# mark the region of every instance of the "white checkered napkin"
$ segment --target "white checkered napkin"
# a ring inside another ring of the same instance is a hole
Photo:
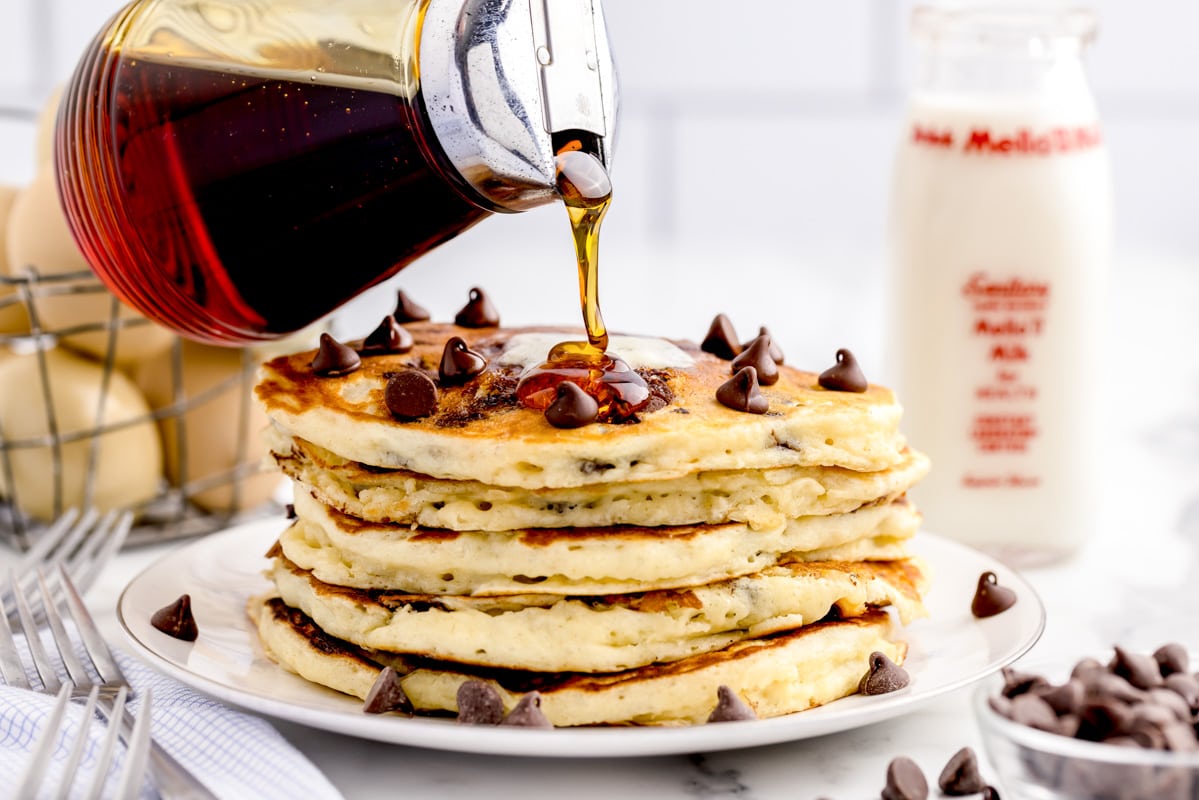
[[[196,692],[117,651],[116,658],[136,693],[129,707],[136,716],[139,704],[136,697],[147,688],[153,688],[152,737],[219,797],[234,800],[253,798],[288,800],[336,800],[342,797],[322,773],[265,720],[233,709]],[[4,786],[13,787],[21,775],[55,701],[53,696],[0,685],[0,795]],[[89,777],[106,728],[94,724],[80,771]],[[69,755],[69,745],[60,744],[52,757],[58,769]],[[119,762],[113,766],[105,796],[116,790]],[[72,708],[70,717],[77,725],[82,708]],[[62,741],[73,742],[75,728],[72,724]],[[144,797],[155,797],[148,784]]]

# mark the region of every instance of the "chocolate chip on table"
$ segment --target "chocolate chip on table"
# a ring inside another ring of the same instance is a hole
[[[186,641],[195,641],[198,636],[198,628],[191,607],[189,594],[183,594],[174,602],[154,612],[151,618],[151,623],[154,628],[174,638]]]
[[[716,399],[723,405],[734,410],[757,414],[765,414],[769,407],[769,401],[760,394],[758,380],[755,368],[751,366],[741,369],[716,390]]]
[[[763,335],[756,338],[736,357],[732,361],[731,366],[733,374],[745,367],[751,366],[755,368],[759,384],[768,386],[777,383],[779,379],[779,372],[777,364],[770,354],[771,340],[768,335]]]
[[[599,408],[597,401],[572,381],[564,381],[557,386],[555,398],[544,412],[546,420],[556,428],[569,429],[581,427],[595,422],[598,416]]]
[[[910,677],[904,669],[896,664],[883,653],[876,651],[869,656],[869,669],[860,680],[858,689],[861,694],[868,695],[878,695],[893,692],[908,686],[910,682]]]
[[[975,794],[983,791],[986,787],[979,770],[977,756],[971,747],[963,747],[952,756],[943,769],[938,779],[938,785],[942,793],[951,796],[961,796]]]
[[[1145,690],[1163,685],[1163,680],[1158,663],[1154,657],[1147,655],[1128,651],[1117,645],[1114,649],[1115,654],[1110,668],[1113,673],[1122,677],[1129,681],[1134,687]]]
[[[504,718],[500,724],[506,726],[541,728],[550,728],[554,727],[541,709],[541,697],[539,692],[532,691],[522,697],[515,707]]]
[[[1152,656],[1159,666],[1159,670],[1163,678],[1175,673],[1186,673],[1189,668],[1189,656],[1185,647],[1177,643],[1167,643],[1156,650]]]
[[[881,795],[883,800],[925,800],[928,796],[928,786],[926,778],[917,764],[909,758],[901,756],[892,760],[888,766],[886,776],[886,783]]]
[[[701,344],[701,350],[705,351],[725,360],[731,360],[741,353],[742,348],[738,341],[733,325],[727,316],[722,313],[715,316],[706,335]]]
[[[498,725],[504,718],[503,704],[499,694],[493,686],[481,680],[467,680],[460,685],[457,692],[458,723],[478,725]]]
[[[770,354],[775,363],[780,365],[784,363],[785,359],[784,354],[771,333],[769,329],[765,326],[759,327],[759,336],[767,336],[771,337]],[[742,349],[746,348],[752,343],[752,339],[751,342],[742,343]]]
[[[989,570],[981,574],[977,584],[976,591],[971,606],[971,612],[977,618],[986,618],[999,614],[1014,605],[1016,601],[1016,595],[1014,591],[998,584],[996,575]]]
[[[389,354],[406,353],[414,347],[414,337],[398,323],[393,315],[387,315],[381,322],[378,327],[365,338],[359,352],[366,354]]]
[[[395,309],[392,315],[398,323],[402,323],[426,321],[430,319],[430,313],[422,306],[414,302],[403,290],[398,290],[397,295],[397,301]]]
[[[388,378],[384,391],[384,402],[391,414],[402,419],[417,419],[432,415],[438,408],[438,390],[433,380],[420,369],[407,369],[393,374]]]
[[[496,327],[501,323],[498,312],[485,293],[479,287],[475,287],[470,290],[468,303],[455,316],[455,324],[461,327],[474,328]]]
[[[455,384],[462,383],[481,373],[487,367],[487,360],[480,354],[470,349],[462,338],[456,336],[450,338],[444,348],[439,368],[439,375],[443,384]]]
[[[336,377],[348,374],[358,369],[361,365],[361,359],[355,350],[339,342],[327,333],[321,333],[319,348],[310,365],[315,373],[324,377]]]
[[[757,715],[750,706],[743,701],[730,687],[721,684],[717,691],[717,703],[707,720],[710,723],[752,720],[758,719]]]
[[[836,364],[820,374],[818,378],[818,384],[822,387],[829,390],[856,393],[865,393],[868,388],[868,383],[856,359],[850,350],[842,348],[836,351]]]
[[[407,714],[412,714],[414,710],[410,700],[402,688],[398,674],[392,667],[388,666],[379,673],[366,698],[362,709],[364,713],[373,714],[379,714],[397,711]]]

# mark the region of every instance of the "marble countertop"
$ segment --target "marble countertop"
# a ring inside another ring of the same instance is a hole
[[[1072,661],[1085,654],[1103,656],[1114,643],[1149,649],[1175,639],[1199,651],[1193,619],[1199,610],[1199,489],[1199,361],[1191,348],[1198,337],[1192,309],[1199,306],[1199,265],[1148,259],[1125,263],[1116,272],[1108,347],[1111,365],[1104,387],[1077,387],[1099,396],[1105,407],[1106,470],[1093,495],[1103,519],[1086,548],[1068,563],[1025,571],[1049,611],[1046,631],[1027,660]],[[900,754],[913,758],[933,781],[948,758],[963,744],[982,752],[966,689],[943,696],[898,719],[839,734],[767,747],[673,757],[606,759],[541,759],[465,755],[383,744],[277,722],[279,729],[320,767],[348,798],[430,797],[611,798],[861,798],[878,797],[889,761]],[[117,594],[130,578],[172,546],[160,544],[122,554],[88,596],[89,603],[114,641],[120,641],[114,611]],[[983,758],[984,778],[996,777]]]

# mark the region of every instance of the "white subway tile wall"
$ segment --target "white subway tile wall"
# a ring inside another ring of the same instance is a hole
[[[614,178],[617,194],[605,233],[604,282],[642,281],[643,293],[611,292],[604,297],[614,327],[665,306],[690,329],[667,332],[696,337],[726,298],[710,299],[712,279],[732,277],[752,290],[721,295],[747,294],[738,323],[747,333],[768,320],[786,342],[821,354],[844,338],[822,339],[811,315],[841,330],[851,330],[846,317],[877,313],[876,290],[863,308],[844,296],[813,310],[811,301],[828,269],[855,275],[855,284],[874,288],[882,280],[890,167],[912,57],[905,30],[914,0],[605,0],[611,37],[621,71],[623,108]],[[1190,220],[1199,177],[1199,52],[1192,41],[1199,24],[1199,5],[1181,0],[1093,0],[1102,30],[1090,57],[1092,79],[1102,108],[1116,176],[1119,251],[1193,258],[1199,251],[1199,227]],[[494,287],[511,322],[544,320],[546,307],[564,316],[575,290],[569,247],[559,209],[547,209],[482,225],[402,275],[405,284],[444,294],[448,274],[457,282],[443,312],[475,281]],[[33,170],[29,117],[54,85],[66,79],[78,53],[118,4],[109,0],[0,0],[0,25],[7,43],[0,51],[0,181],[26,181]],[[800,287],[801,297],[767,287]]]

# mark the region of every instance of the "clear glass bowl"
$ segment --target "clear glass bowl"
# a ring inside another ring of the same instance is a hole
[[[1199,800],[1199,752],[1187,753],[1124,747],[1081,740],[1041,731],[1005,718],[991,708],[987,700],[1000,694],[1004,682],[997,675],[976,686],[973,702],[985,752],[997,776],[1005,798],[1024,798],[1028,800]],[[1053,675],[1053,671],[1032,669],[1032,673]]]

